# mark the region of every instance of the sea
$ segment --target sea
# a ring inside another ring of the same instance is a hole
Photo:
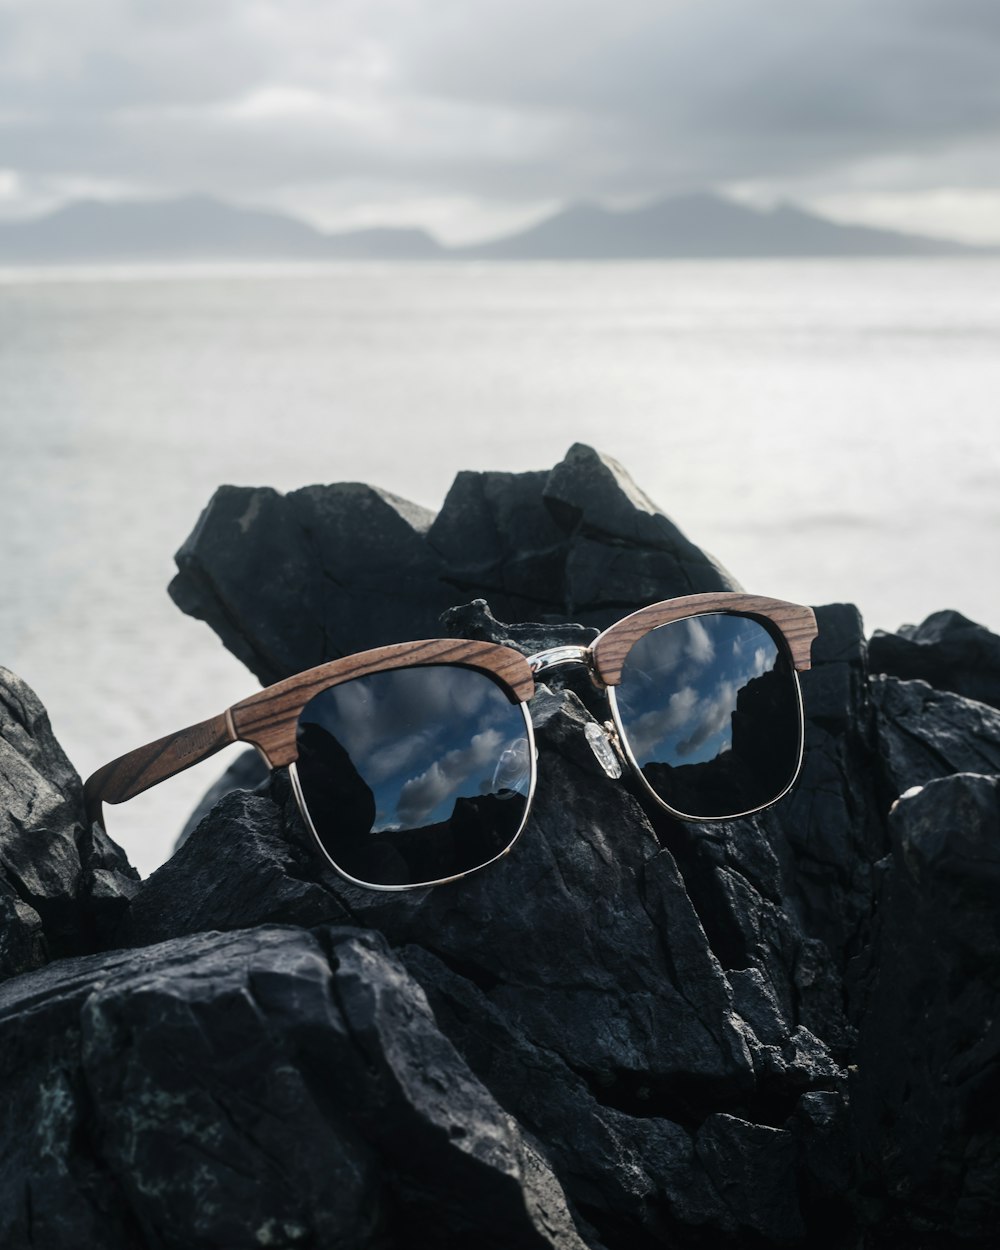
[[[30,682],[48,708],[55,732],[81,775],[137,745],[211,715],[253,691],[257,683],[205,625],[182,616],[165,594],[176,551],[219,483],[264,484],[287,490],[315,482],[367,481],[436,509],[459,469],[518,471],[550,467],[578,440],[615,458],[693,541],[712,552],[748,590],[812,604],[857,603],[869,634],[951,607],[1000,632],[1000,258],[625,263],[435,263],[0,270],[0,663]],[[109,829],[145,875],[166,858],[188,813],[233,756],[225,754],[109,812]]]

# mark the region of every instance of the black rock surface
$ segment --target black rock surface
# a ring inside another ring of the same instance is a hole
[[[919,626],[904,625],[895,634],[877,630],[870,641],[871,670],[908,680],[922,679],[938,689],[950,691],[1000,709],[1000,637],[955,611],[948,610],[933,613]]]
[[[271,489],[225,486],[218,489],[177,556],[178,571],[169,592],[182,610],[209,623],[229,649],[266,684],[341,655],[387,643],[438,636],[440,614],[453,605],[482,595],[504,621],[567,619],[601,627],[623,614],[621,610],[689,592],[736,588],[729,576],[649,501],[615,462],[578,443],[551,472],[460,472],[437,516],[379,489],[356,483],[309,487],[283,495]]]
[[[1000,777],[961,773],[929,782],[920,792],[901,801],[890,822],[891,851],[880,896],[869,1004],[861,1019],[852,1100],[862,1178],[860,1192],[871,1221],[898,1234],[900,1244],[920,1233],[946,1229],[957,1246],[1000,1236],[1000,1153],[997,1109],[1000,1105],[1000,925]]]
[[[80,779],[54,737],[45,710],[33,691],[11,672],[0,667],[0,979],[43,964],[50,957],[94,949],[108,938],[139,878],[122,852],[98,829],[86,828]]]
[[[1000,1135],[992,1109],[1000,1092],[1000,813],[1000,712],[928,681],[869,676],[868,649],[856,609],[837,604],[817,609],[820,632],[803,685],[808,730],[802,778],[788,799],[758,818],[685,826],[649,804],[630,780],[610,781],[588,747],[583,728],[608,710],[601,694],[567,667],[538,690],[532,705],[539,749],[539,782],[531,822],[510,854],[488,870],[447,886],[399,894],[369,892],[344,882],[317,853],[280,770],[263,783],[240,762],[172,858],[134,891],[111,844],[89,844],[79,826],[79,784],[20,685],[3,799],[15,816],[0,828],[5,866],[24,855],[24,811],[61,811],[41,824],[71,831],[52,845],[78,847],[73,889],[52,872],[28,890],[25,870],[8,877],[10,978],[0,991],[7,1114],[0,1135],[0,1245],[67,1246],[567,1247],[830,1247],[839,1250],[986,1250],[1000,1235]],[[587,643],[595,628],[654,598],[731,584],[623,475],[587,448],[576,448],[549,474],[461,474],[437,519],[368,487],[322,487],[291,495],[222,489],[180,555],[174,591],[265,678],[356,648],[418,634],[486,638],[524,651]]]

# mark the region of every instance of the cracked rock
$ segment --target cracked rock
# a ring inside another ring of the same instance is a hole
[[[32,690],[11,672],[0,667],[0,979],[37,966],[62,953],[94,949],[119,918],[138,879],[122,851],[99,830],[86,829],[81,781],[54,737],[45,710]]]
[[[841,603],[816,609],[820,631],[803,684],[807,729],[802,779],[786,800],[752,819],[682,825],[647,800],[629,776],[609,781],[584,735],[609,713],[604,695],[570,667],[547,674],[531,705],[539,749],[539,782],[531,820],[512,852],[483,872],[439,888],[398,894],[365,891],[340,878],[314,848],[282,771],[265,777],[243,758],[209,797],[173,858],[136,889],[117,849],[82,828],[78,785],[31,694],[8,675],[0,708],[0,897],[5,1120],[0,1135],[0,1243],[14,1247],[344,1246],[364,1250],[485,1246],[859,1250],[991,1250],[998,1238],[998,1043],[997,861],[1000,722],[981,680],[990,640],[957,614],[939,614],[905,640],[921,648],[922,671],[905,671],[876,639],[870,653],[856,608]],[[437,517],[373,487],[351,484],[292,492],[220,488],[180,554],[172,594],[266,680],[381,642],[419,636],[466,636],[531,651],[588,644],[596,629],[655,598],[734,585],[611,461],[578,444],[551,472],[460,474]]]
[[[1000,1154],[995,1110],[1000,1082],[1000,930],[996,927],[1000,897],[1000,777],[960,774],[929,781],[920,792],[901,801],[890,822],[892,848],[879,907],[867,1011],[861,1024],[851,1102],[864,1175],[862,1192],[874,1220],[896,1232],[902,1243],[930,1230],[947,1230],[957,1244],[993,1245],[1000,1230]]]
[[[144,949],[63,961],[0,986],[6,1134],[0,1185],[0,1242],[9,1247],[152,1246],[190,1250],[195,1247],[379,1247],[399,1244],[584,1249],[548,1164],[440,1034],[421,990],[377,935],[335,928],[314,931],[265,926],[226,934],[200,934]]]
[[[309,487],[283,495],[270,488],[220,486],[176,557],[179,571],[169,590],[180,609],[209,623],[227,647],[266,684],[336,657],[382,644],[440,635],[439,617],[449,606],[483,596],[506,621],[570,619],[603,627],[621,615],[619,604],[635,605],[693,591],[735,588],[735,583],[717,563],[688,540],[634,485],[619,464],[578,443],[551,472],[459,474],[437,516],[379,489],[356,483]]]
[[[933,613],[919,626],[904,625],[895,634],[877,630],[870,641],[871,670],[906,680],[924,680],[937,689],[947,691],[1000,708],[1000,637],[954,610]]]
[[[541,1143],[589,1245],[653,1245],[698,1231],[731,1239],[760,1234],[781,1245],[813,1226],[800,1209],[796,1184],[763,1200],[760,1186],[787,1162],[794,1174],[810,1175],[801,1135],[764,1121],[790,1117],[804,1094],[841,1089],[844,1073],[825,1042],[804,1024],[796,976],[805,938],[782,906],[780,867],[760,825],[752,820],[690,832],[646,811],[626,785],[608,779],[596,763],[582,731],[593,715],[574,689],[541,688],[534,702],[540,777],[533,817],[514,851],[492,869],[444,887],[395,895],[362,890],[342,880],[316,857],[281,773],[263,793],[236,792],[219,802],[171,861],[141,886],[119,938],[131,946],[219,925],[348,923],[383,934],[428,995],[439,1026],[484,1085],[533,1140]],[[711,1168],[728,1150],[742,1151],[748,1177],[721,1197]],[[450,617],[499,638],[505,628],[480,606]],[[511,633],[521,646],[551,645],[565,633],[536,624]],[[697,1147],[701,1126],[721,1114],[722,1120]]]

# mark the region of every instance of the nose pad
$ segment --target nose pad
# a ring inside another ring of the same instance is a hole
[[[508,743],[499,758],[492,780],[492,793],[501,799],[512,797],[516,794],[526,794],[529,787],[531,771],[530,749],[527,740],[521,738]]]
[[[585,736],[595,757],[608,777],[615,780],[622,776],[622,766],[618,755],[612,743],[612,739],[607,729],[593,721],[589,721],[584,729]]]

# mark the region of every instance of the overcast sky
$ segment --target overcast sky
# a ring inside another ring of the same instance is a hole
[[[678,191],[711,186],[762,202],[786,196],[843,218],[1000,242],[1000,0],[0,0],[0,215],[26,215],[81,196],[112,198],[204,191],[240,202],[284,207],[330,228],[379,223],[420,223],[452,242],[483,236],[534,219],[569,199],[592,198],[623,205]]]

